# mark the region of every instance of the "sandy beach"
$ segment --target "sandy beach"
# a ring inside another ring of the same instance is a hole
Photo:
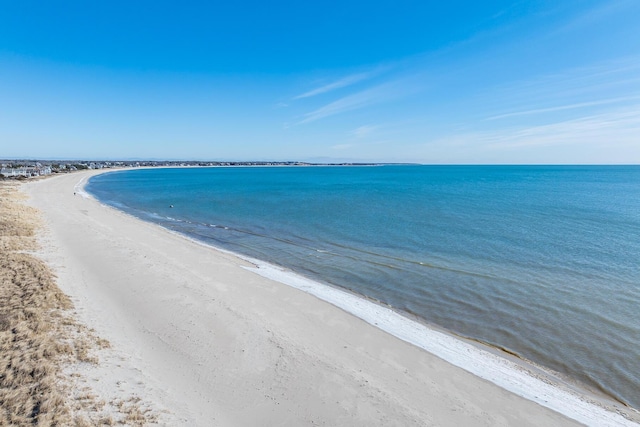
[[[160,425],[237,426],[268,425],[398,425],[482,426],[509,425],[581,425],[577,421],[505,389],[475,375],[398,338],[333,305],[310,294],[257,274],[245,260],[203,245],[103,205],[79,193],[83,180],[98,172],[90,171],[30,182],[21,188],[30,196],[30,204],[40,210],[46,223],[40,239],[40,256],[56,271],[58,286],[71,298],[80,320],[112,345],[93,377],[94,388],[132,392],[155,405]],[[581,422],[593,425],[634,425],[622,417],[596,408],[590,421],[582,417]]]

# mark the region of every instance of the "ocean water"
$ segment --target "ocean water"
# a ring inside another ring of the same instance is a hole
[[[640,408],[640,166],[399,166],[368,167],[271,167],[152,169],[121,171],[93,177],[85,189],[103,202],[134,215],[214,245],[288,268],[312,279],[361,294],[453,332],[504,349],[549,368],[636,408]]]

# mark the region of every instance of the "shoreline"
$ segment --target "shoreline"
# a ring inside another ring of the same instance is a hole
[[[636,423],[640,422],[640,412],[604,392],[589,389],[585,385],[572,378],[536,363],[508,350],[477,339],[467,337],[433,324],[415,314],[406,312],[363,294],[331,284],[309,278],[291,269],[204,242],[194,237],[164,227],[151,221],[145,221],[127,212],[101,202],[92,195],[83,193],[88,197],[109,208],[136,219],[159,227],[165,231],[204,247],[218,251],[247,262],[242,268],[314,296],[364,321],[374,327],[440,358],[446,362],[465,370],[480,378],[487,380],[509,391],[588,425],[590,417],[582,415],[590,412],[590,406],[594,405],[608,413],[623,412]],[[575,404],[584,406],[583,410],[573,411],[576,405],[567,411],[565,405]],[[414,330],[416,334],[406,334],[402,325]],[[457,354],[466,354],[470,357],[457,358]],[[492,373],[494,366],[500,372],[496,375]],[[507,374],[518,373],[513,379]],[[532,392],[524,385],[532,385]],[[557,398],[557,403],[553,403],[553,398]],[[424,338],[415,338],[422,334]],[[390,320],[385,322],[378,319]]]
[[[146,224],[165,233],[175,235],[185,241],[190,241],[213,251],[253,264],[255,266],[239,265],[242,269],[284,285],[307,293],[342,310],[371,325],[376,329],[420,348],[421,352],[436,356],[473,374],[540,405],[548,407],[587,425],[637,425],[620,415],[602,409],[599,397],[580,389],[581,394],[570,392],[571,384],[548,385],[548,377],[538,379],[535,375],[524,371],[541,371],[548,375],[543,368],[531,365],[518,358],[522,363],[517,363],[501,354],[497,355],[466,340],[423,323],[412,320],[398,312],[360,296],[326,285],[315,282],[273,265],[203,243],[184,235],[166,229],[156,224],[145,222],[119,210],[102,204],[81,189],[88,178],[99,173],[113,172],[113,170],[87,172],[78,180],[78,174],[73,174],[73,180],[77,181],[72,189],[84,199],[89,199],[104,209],[111,210],[119,215],[131,218],[133,223]],[[614,410],[633,416],[633,412],[614,406]]]
[[[337,307],[379,329],[390,334],[478,377],[494,383],[504,389],[562,414],[587,425],[595,421],[589,416],[600,411],[597,426],[620,425],[614,416],[608,421],[609,416],[617,411],[636,411],[608,395],[589,390],[583,385],[569,378],[562,379],[561,375],[518,355],[488,343],[462,336],[432,324],[414,315],[412,320],[407,314],[388,305],[354,292],[310,279],[286,268],[204,243],[203,244],[250,262],[254,267],[243,267],[257,274],[310,294]]]

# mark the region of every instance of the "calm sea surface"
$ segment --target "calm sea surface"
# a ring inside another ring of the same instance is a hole
[[[380,166],[376,167],[301,167],[154,169],[117,172],[93,177],[85,189],[102,201],[127,212],[212,244],[289,268],[311,278],[355,291],[420,317],[456,333],[499,346],[569,376],[640,409],[640,167],[492,166]]]

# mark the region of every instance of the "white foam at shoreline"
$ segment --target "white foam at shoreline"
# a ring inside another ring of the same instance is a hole
[[[88,175],[84,175],[78,182],[74,187],[74,194],[79,195],[82,197],[86,199],[92,198],[84,189],[89,177]]]
[[[165,230],[202,246],[211,248],[249,262],[253,267],[242,267],[261,276],[301,290],[329,303],[402,340],[421,348],[434,355],[479,377],[489,381],[515,394],[553,410],[588,426],[614,427],[619,426],[638,426],[639,424],[589,401],[584,396],[561,387],[544,381],[528,372],[521,366],[516,363],[410,319],[393,310],[351,293],[311,280],[292,271],[281,268],[272,264],[200,241],[178,232],[167,229],[158,224],[153,224]],[[88,180],[86,175],[74,187],[75,192],[85,198],[97,200],[83,190]],[[111,206],[100,203],[101,205],[137,219],[139,218]]]

